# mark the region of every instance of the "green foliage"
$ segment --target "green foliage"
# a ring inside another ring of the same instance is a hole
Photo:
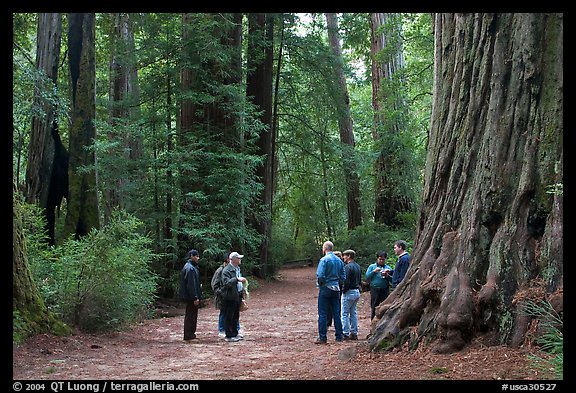
[[[85,331],[98,331],[116,329],[143,318],[147,317],[154,300],[157,278],[150,270],[149,265],[157,256],[150,251],[151,240],[146,236],[138,233],[142,223],[134,217],[124,212],[115,211],[109,224],[98,230],[93,230],[81,240],[68,239],[63,245],[53,248],[49,254],[45,254],[42,263],[35,262],[33,272],[37,278],[47,306],[65,321]]]
[[[563,183],[555,183],[557,184],[552,184],[547,186],[546,189],[546,193],[551,194],[563,196]]]
[[[449,369],[448,369],[444,367],[432,367],[430,370],[431,373],[434,374],[444,374],[449,372]]]
[[[192,246],[202,251],[209,272],[220,263],[215,256],[234,247],[248,255],[243,266],[247,272],[256,264],[261,240],[253,222],[270,214],[257,202],[262,188],[255,171],[262,161],[255,149],[258,135],[268,131],[258,119],[257,110],[246,97],[244,83],[230,83],[234,51],[223,39],[231,25],[229,14],[190,14],[190,39],[182,41],[182,15],[175,13],[142,13],[129,15],[129,25],[134,35],[134,49],[114,35],[114,14],[96,14],[96,123],[99,133],[92,147],[99,159],[91,169],[98,172],[101,209],[107,216],[108,190],[118,191],[125,210],[142,221],[145,230],[154,233],[153,251],[164,254],[167,260],[155,259],[149,266],[159,277],[161,288],[174,288],[183,253]],[[302,14],[284,14],[284,34],[275,33],[275,57],[281,36],[283,40],[278,98],[278,119],[272,240],[273,263],[294,259],[319,258],[321,243],[328,238],[347,239],[347,213],[342,145],[339,140],[337,115],[333,99],[335,82],[323,14],[317,12],[306,26],[298,20],[310,19]],[[432,61],[430,18],[429,14],[402,14],[406,71],[403,76],[410,84],[403,96],[407,97],[410,120],[397,141],[386,137],[390,156],[403,160],[403,178],[393,183],[400,193],[413,201],[419,193],[420,175],[427,125],[429,120]],[[367,13],[352,13],[341,15],[341,29],[356,143],[354,155],[361,184],[361,202],[364,222],[372,221],[374,209],[374,162],[381,146],[376,146],[372,134],[373,118],[369,65],[370,32]],[[69,106],[63,97],[69,92],[67,73],[61,70],[56,87],[34,69],[35,15],[14,14],[14,142],[14,165],[24,169],[31,114],[42,115],[33,100],[34,85],[41,86],[41,99],[56,106],[59,120],[68,116]],[[110,60],[112,55],[126,67],[138,65],[137,96],[127,96],[123,102],[110,102]],[[56,252],[44,249],[39,238],[32,246],[31,262],[47,283],[52,281],[51,274],[60,257]],[[197,110],[195,127],[184,132],[178,128],[179,109],[183,99],[191,100]],[[195,72],[188,90],[181,90],[181,70],[188,67]],[[45,299],[55,299],[57,286],[40,284]],[[126,141],[141,141],[141,155],[134,159]],[[215,119],[220,111],[235,127],[223,130]],[[381,239],[376,234],[368,236],[390,252],[392,238]],[[129,108],[129,114],[111,119],[111,107]],[[411,226],[413,212],[400,219],[402,229]],[[67,121],[60,120],[60,132],[66,146]],[[59,226],[62,221],[57,218],[56,243],[61,244]],[[355,238],[364,250],[371,243]],[[67,41],[62,39],[62,54],[66,51]],[[44,237],[42,229],[33,233]],[[67,22],[64,15],[64,37]],[[247,34],[246,16],[243,22]]]
[[[19,344],[23,342],[26,337],[28,336],[27,325],[26,321],[22,317],[19,311],[13,309],[13,343]]]
[[[413,225],[395,229],[391,229],[384,224],[368,223],[354,229],[347,234],[334,240],[335,247],[342,251],[346,249],[352,249],[356,251],[356,262],[365,269],[372,263],[376,262],[376,253],[379,251],[386,251],[388,255],[387,264],[394,268],[397,258],[393,251],[393,246],[394,242],[401,239],[407,241],[409,245],[412,243],[413,235]],[[408,250],[410,253],[410,246]]]
[[[539,322],[539,326],[535,343],[545,352],[552,356],[545,358],[530,354],[529,359],[533,362],[533,366],[547,374],[552,370],[556,378],[563,379],[563,318],[555,311],[550,303],[546,301],[536,302],[530,300],[522,304],[521,312],[526,315],[536,318]]]

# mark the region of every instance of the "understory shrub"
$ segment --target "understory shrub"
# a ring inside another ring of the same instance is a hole
[[[133,216],[123,211],[116,211],[112,216],[110,223],[98,230],[92,230],[89,234],[78,240],[70,238],[60,246],[52,247],[49,253],[44,252],[40,261],[35,255],[31,267],[40,287],[47,306],[67,323],[87,332],[113,330],[150,316],[153,309],[158,278],[149,267],[158,256],[153,253],[151,245],[152,240],[139,231],[143,223]]]

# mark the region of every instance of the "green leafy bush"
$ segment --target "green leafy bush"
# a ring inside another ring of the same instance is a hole
[[[32,258],[36,261],[31,265],[45,299],[46,305],[66,322],[82,330],[91,332],[116,329],[149,316],[152,311],[158,278],[150,269],[151,263],[157,256],[151,250],[152,240],[139,232],[142,222],[125,212],[118,211],[113,214],[110,223],[99,230],[93,230],[80,240],[68,239],[60,246],[51,248],[49,252],[38,253]]]

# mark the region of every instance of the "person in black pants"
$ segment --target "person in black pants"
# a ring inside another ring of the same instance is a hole
[[[233,251],[229,256],[229,262],[222,271],[222,286],[223,284],[222,309],[224,316],[225,341],[230,342],[235,342],[240,340],[244,337],[239,334],[238,330],[240,310],[240,304],[242,299],[243,289],[243,284],[247,279],[241,275],[240,268],[241,259],[245,256]]]
[[[197,250],[193,249],[187,252],[185,259],[185,264],[180,273],[180,282],[179,293],[180,299],[186,303],[184,323],[184,337],[185,343],[197,339],[196,335],[198,311],[202,295],[200,283],[198,264],[200,258]]]

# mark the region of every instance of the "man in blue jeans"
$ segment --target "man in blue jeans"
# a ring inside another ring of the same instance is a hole
[[[322,251],[325,255],[320,259],[316,273],[317,285],[319,289],[318,300],[318,328],[319,336],[315,342],[317,344],[327,344],[327,316],[329,309],[334,317],[335,336],[336,341],[343,341],[342,319],[337,317],[341,315],[340,292],[346,277],[344,267],[344,262],[333,253],[333,243],[327,240],[323,245]]]
[[[343,257],[345,264],[345,269],[346,279],[345,279],[342,291],[341,312],[344,340],[358,340],[358,324],[357,305],[360,298],[360,284],[362,276],[362,271],[360,266],[355,261],[355,251],[350,249],[343,252]]]

